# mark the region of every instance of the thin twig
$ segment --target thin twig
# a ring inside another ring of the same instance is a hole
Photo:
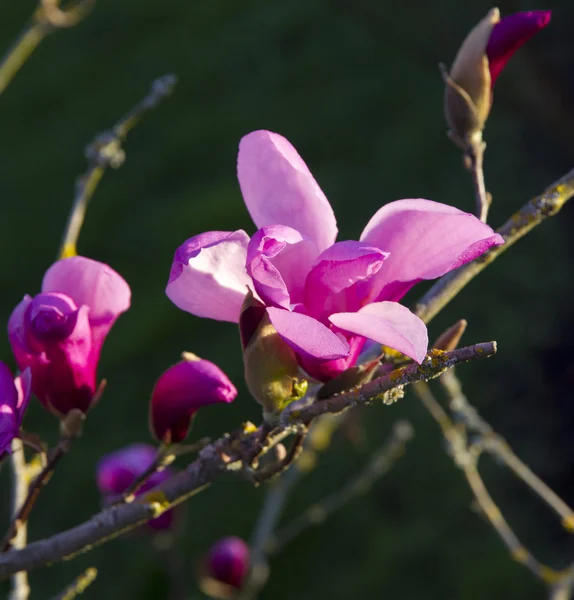
[[[12,442],[12,451],[11,460],[13,488],[12,509],[13,517],[16,518],[27,497],[29,484],[28,469],[25,457],[23,444],[20,439],[16,438]],[[28,576],[26,571],[21,571],[12,575],[9,600],[27,600],[30,593],[30,587],[28,581]],[[18,531],[13,540],[13,547],[17,549],[25,548],[27,541],[27,528],[25,524]]]
[[[80,575],[61,593],[52,600],[73,600],[87,589],[87,587],[93,583],[99,573],[95,567],[90,567]]]
[[[483,164],[484,153],[487,145],[482,141],[482,137],[479,139],[474,139],[467,149],[465,156],[465,165],[471,174],[473,181],[476,203],[476,214],[481,221],[486,223],[491,201],[491,197],[486,191],[484,179]]]
[[[546,583],[554,583],[562,577],[561,573],[542,563],[532,555],[516,536],[487,490],[477,468],[477,456],[469,449],[466,431],[457,428],[447,413],[440,405],[432,393],[428,384],[424,382],[419,382],[413,388],[416,394],[441,428],[445,438],[449,443],[450,450],[455,463],[463,472],[479,507],[508,549],[512,558],[527,567],[533,574]]]
[[[254,444],[259,443],[260,429],[254,431],[250,428],[248,433],[237,436],[226,435],[203,449],[195,460],[184,470],[128,504],[123,504],[105,509],[82,524],[43,540],[30,544],[24,549],[0,554],[0,580],[20,570],[30,570],[46,564],[51,564],[70,558],[99,544],[110,540],[154,518],[202,490],[225,472],[231,471],[247,476],[242,461]],[[390,402],[397,398],[404,386],[422,380],[427,380],[437,376],[445,370],[468,360],[492,356],[496,351],[496,343],[488,342],[448,352],[432,351],[422,364],[402,367],[357,389],[290,412],[285,419],[289,422],[272,433],[273,439],[267,446],[269,450],[300,424],[307,424],[322,414],[339,413],[352,406],[369,404],[375,401]]]
[[[501,227],[497,231],[505,240],[505,244],[494,247],[477,259],[447,274],[437,281],[430,289],[418,302],[414,308],[414,313],[426,323],[430,322],[446,304],[450,302],[466,285],[488,265],[531,230],[549,217],[556,215],[567,201],[574,195],[574,169],[549,187],[540,195],[531,200],[517,212]]]
[[[333,512],[337,511],[354,499],[368,492],[372,487],[376,480],[385,475],[399,458],[403,455],[407,442],[412,438],[413,432],[412,425],[406,421],[399,421],[394,426],[391,436],[373,455],[361,472],[350,480],[339,490],[329,495],[311,506],[300,515],[284,526],[274,535],[270,538],[267,544],[267,552],[274,555],[308,528],[323,523]]]
[[[154,108],[165,98],[172,94],[177,78],[171,74],[155,79],[147,96],[137,104],[121,119],[110,130],[100,134],[86,147],[85,154],[88,161],[88,170],[76,180],[74,201],[67,222],[59,253],[60,258],[75,256],[78,238],[82,227],[89,202],[106,169],[110,167],[116,169],[122,165],[125,159],[125,155],[122,144],[130,130],[136,125],[147,112]]]
[[[54,0],[40,0],[37,8],[33,15],[31,22],[24,28],[12,46],[7,52],[0,63],[0,93],[1,95],[19,70],[46,36],[60,28],[73,26],[82,20],[88,13],[94,1],[90,0],[82,0],[75,5],[62,10]]]
[[[60,461],[69,451],[73,438],[68,436],[63,436],[49,458],[46,465],[28,488],[26,496],[19,509],[16,513],[6,534],[1,544],[1,552],[5,552],[14,548],[14,541],[19,537],[21,528],[25,528],[31,512],[43,488],[47,485]]]
[[[554,511],[561,517],[563,526],[570,532],[574,531],[574,511],[518,457],[506,441],[492,429],[490,425],[482,419],[463,393],[462,386],[453,368],[441,376],[439,380],[448,397],[451,410],[459,419],[463,421],[468,429],[480,434],[479,440],[472,443],[479,450],[485,450],[499,460],[509,468]]]

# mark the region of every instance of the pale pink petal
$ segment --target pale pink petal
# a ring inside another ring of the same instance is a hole
[[[72,298],[78,307],[85,305],[91,309],[89,315],[91,324],[95,325],[113,323],[117,317],[130,307],[131,292],[128,284],[119,274],[106,264],[80,256],[74,256],[56,262],[49,268],[44,277],[42,287],[42,292],[59,292]]]
[[[388,254],[374,246],[355,241],[345,241],[336,243],[321,254],[318,258],[315,265],[307,277],[305,288],[305,305],[310,315],[322,321],[335,312],[350,312],[358,310],[364,303],[370,290],[370,281],[381,268]]]
[[[337,235],[336,221],[332,208],[305,163],[294,148],[284,137],[272,132],[260,130],[251,133],[242,138],[239,148],[238,163],[238,177],[245,203],[255,224],[259,228],[276,224],[292,227],[316,244],[317,248],[321,251],[333,244]]]
[[[368,223],[361,237],[361,241],[377,246],[390,254],[376,278],[376,283],[371,292],[371,300],[398,300],[417,281],[436,278],[476,258],[493,246],[504,243],[503,238],[474,216],[450,206],[422,199],[406,199],[390,203],[379,210]],[[396,281],[406,284],[397,286]]]
[[[188,240],[176,251],[165,293],[177,307],[196,316],[238,323],[240,310],[248,288],[252,283],[245,267],[247,248],[250,239],[243,230],[232,232],[215,231],[203,233]]]
[[[428,336],[426,326],[421,320],[405,307],[395,302],[377,302],[366,306],[355,313],[340,313],[331,315],[329,319],[335,326],[345,331],[366,337],[400,352],[420,363],[426,355],[428,344]]]
[[[307,240],[297,231],[289,227],[281,225],[272,225],[258,230],[249,243],[247,254],[247,271],[253,280],[254,287],[259,296],[266,304],[280,306],[288,309],[291,304],[302,302],[305,278],[318,254],[318,250],[313,242]]]
[[[347,342],[321,323],[313,318],[306,315],[278,308],[270,307],[267,310],[271,322],[283,340],[297,352],[303,356],[311,357],[323,360],[334,360],[348,356],[350,350]]]

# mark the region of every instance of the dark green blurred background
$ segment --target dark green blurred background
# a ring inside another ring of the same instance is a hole
[[[466,32],[492,7],[487,3],[355,0],[199,0],[193,1],[99,0],[93,13],[81,26],[48,37],[0,99],[0,317],[3,323],[24,293],[37,293],[43,273],[54,259],[72,197],[74,179],[85,167],[83,147],[142,97],[155,77],[173,71],[180,79],[175,95],[138,125],[126,143],[127,161],[119,171],[107,174],[96,192],[79,245],[80,253],[109,263],[127,279],[133,290],[133,308],[119,320],[105,346],[100,372],[110,381],[102,403],[90,414],[85,432],[40,499],[31,521],[31,539],[39,539],[81,522],[100,508],[93,474],[97,458],[130,442],[148,441],[147,402],[154,380],[187,349],[218,363],[241,389],[234,405],[209,408],[197,420],[192,437],[220,434],[246,419],[259,420],[259,409],[244,391],[238,335],[233,325],[200,320],[174,308],[163,293],[174,249],[187,238],[208,229],[253,229],[235,179],[236,148],[241,135],[262,127],[282,133],[298,148],[337,211],[342,239],[355,238],[376,209],[393,199],[422,196],[473,211],[472,186],[457,149],[447,140],[441,111],[442,91],[437,62],[450,63]],[[262,597],[266,599],[527,599],[544,598],[544,588],[510,558],[490,527],[471,508],[471,494],[446,453],[438,429],[411,394],[396,405],[364,410],[367,443],[357,447],[338,437],[316,471],[296,488],[287,510],[291,517],[358,471],[398,418],[410,418],[417,432],[405,456],[368,496],[347,506],[336,518],[300,537],[272,562],[272,577]],[[539,475],[569,502],[574,504],[574,406],[573,226],[574,206],[567,206],[559,217],[543,225],[482,274],[430,325],[431,338],[458,318],[470,320],[465,342],[499,340],[497,358],[459,368],[469,397]],[[494,107],[487,129],[486,179],[494,198],[490,221],[495,226],[574,164],[574,3],[556,0],[554,7],[503,1],[501,11],[554,8],[552,24],[518,52],[497,84]],[[50,598],[89,565],[101,571],[85,599],[163,599],[168,595],[164,557],[142,535],[115,541],[67,563],[31,573],[32,599]],[[193,568],[210,544],[225,533],[248,537],[265,492],[230,477],[190,501],[177,546],[184,565],[189,599],[199,598]],[[484,473],[493,493],[521,538],[555,568],[574,560],[574,545],[539,501],[497,465],[487,464]],[[35,7],[32,0],[19,0],[1,5],[0,44],[7,48]],[[24,425],[54,442],[58,424],[34,403]],[[9,469],[1,471],[2,515],[7,515]],[[0,358],[13,364],[7,339],[1,338]]]

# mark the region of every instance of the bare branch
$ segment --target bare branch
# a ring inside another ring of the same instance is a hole
[[[98,572],[96,568],[90,567],[73,581],[71,585],[67,587],[64,591],[52,600],[74,600],[79,595],[83,593],[92,582],[96,579]]]
[[[3,58],[0,64],[0,94],[2,94],[13,78],[45,37],[52,32],[60,28],[73,26],[82,20],[88,13],[93,4],[93,0],[81,0],[75,5],[63,10],[57,4],[54,0],[40,0],[38,7],[34,13],[31,21],[20,34],[16,41]]]
[[[506,244],[494,247],[477,259],[447,274],[437,281],[431,288],[419,301],[414,308],[414,312],[426,323],[430,322],[443,307],[448,303],[477,275],[488,265],[536,226],[548,218],[558,213],[563,206],[574,194],[574,169],[549,187],[540,195],[531,200],[517,212],[501,227],[496,231],[504,237]]]
[[[154,108],[165,98],[172,94],[177,78],[173,75],[169,74],[154,81],[147,96],[135,106],[110,130],[100,134],[86,147],[85,154],[89,164],[86,172],[76,180],[76,189],[73,203],[66,226],[59,253],[60,258],[76,255],[77,241],[83,224],[88,204],[107,167],[117,169],[122,165],[125,159],[125,154],[122,148],[122,144],[128,133],[141,119],[148,111]]]
[[[13,485],[12,511],[15,519],[24,503],[28,494],[29,481],[28,468],[25,457],[23,444],[20,439],[16,438],[12,442],[12,448],[11,461]],[[27,572],[20,572],[13,575],[11,582],[11,588],[9,600],[27,600],[30,593]],[[21,549],[25,547],[27,542],[27,528],[25,524],[18,531],[13,540],[13,547],[16,549]]]
[[[99,544],[112,539],[158,516],[175,505],[184,501],[210,484],[226,471],[233,471],[246,476],[247,471],[243,462],[247,456],[251,455],[255,444],[261,444],[260,428],[248,433],[225,436],[204,448],[199,454],[197,459],[184,470],[150,491],[138,497],[131,503],[114,506],[104,510],[82,524],[43,540],[30,544],[22,550],[6,552],[0,556],[0,579],[5,578],[21,570],[28,570],[70,558]],[[468,360],[492,356],[496,351],[496,343],[488,342],[448,352],[432,350],[420,365],[415,364],[399,368],[352,391],[323,400],[296,410],[290,410],[285,418],[289,423],[270,432],[271,442],[265,445],[268,450],[303,424],[309,423],[318,416],[329,413],[339,413],[352,406],[380,401],[390,403],[402,394],[402,388],[411,383],[436,377],[445,370]]]

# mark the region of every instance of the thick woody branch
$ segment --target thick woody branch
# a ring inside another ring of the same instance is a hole
[[[158,516],[166,510],[186,500],[214,481],[227,470],[248,476],[243,461],[250,455],[254,444],[260,444],[260,428],[252,432],[223,437],[203,449],[196,460],[184,470],[149,492],[140,496],[130,503],[114,506],[104,510],[82,524],[44,540],[32,543],[22,550],[12,550],[0,556],[0,580],[22,570],[28,571],[35,568],[68,559],[96,545],[112,539]],[[415,364],[403,367],[372,381],[353,391],[320,401],[300,409],[289,411],[287,416],[288,424],[274,430],[268,448],[272,447],[300,424],[307,424],[320,415],[340,412],[352,406],[380,401],[390,403],[400,397],[404,386],[418,381],[431,379],[457,364],[477,358],[485,358],[496,354],[496,345],[493,341],[447,352],[433,350],[423,361],[421,365]]]
[[[505,240],[505,244],[493,248],[475,260],[447,274],[437,281],[431,288],[419,301],[414,308],[414,312],[426,323],[430,322],[446,304],[452,300],[466,285],[488,265],[536,226],[548,218],[558,213],[563,206],[574,194],[574,169],[549,187],[540,195],[531,200],[517,212],[501,227],[497,231]]]

